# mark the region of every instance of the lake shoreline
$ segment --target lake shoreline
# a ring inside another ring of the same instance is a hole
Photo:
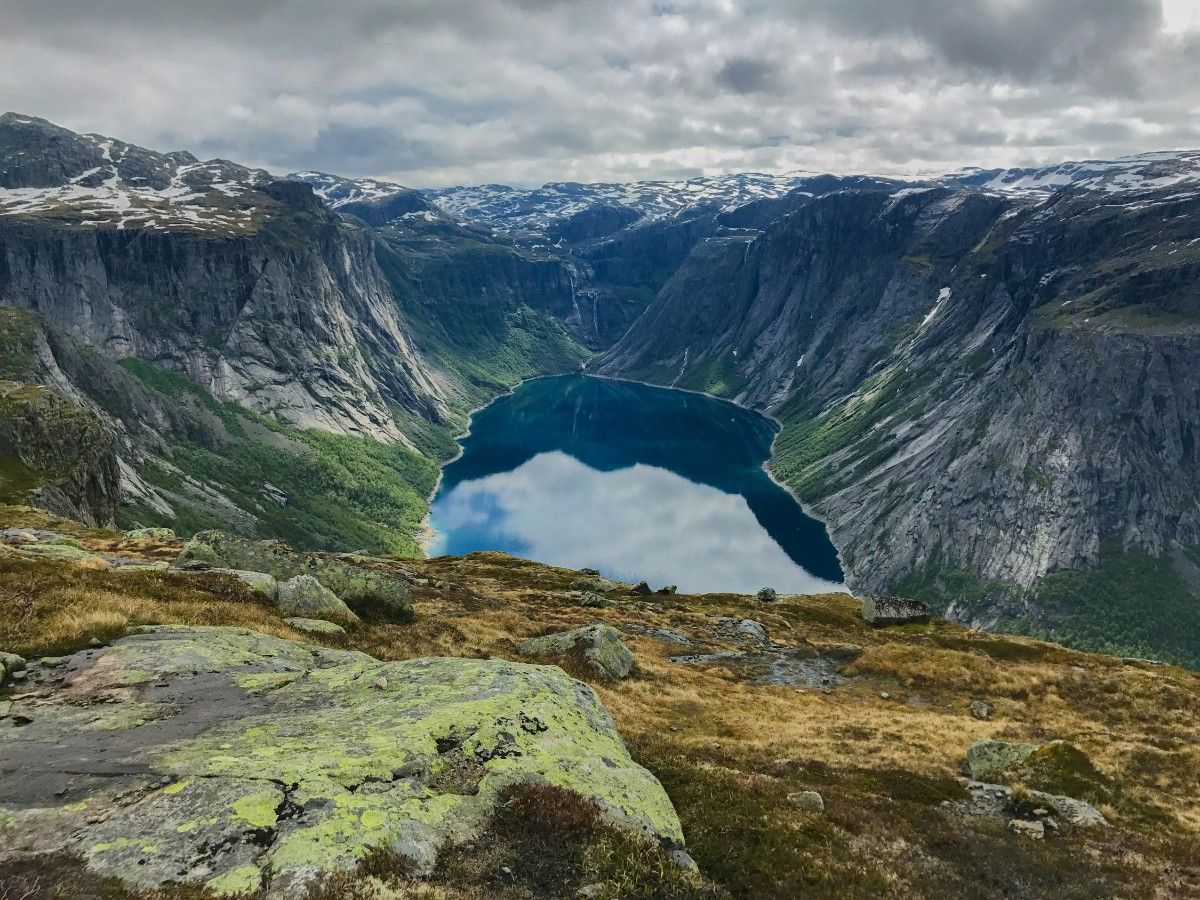
[[[731,400],[698,391],[597,374],[582,369],[527,378],[472,410],[457,441],[457,452],[441,466],[425,518],[422,550],[455,555],[491,549],[568,567],[596,564],[607,551],[607,566],[625,574],[643,571],[647,579],[691,580],[693,591],[747,590],[756,565],[763,573],[760,582],[791,593],[806,593],[805,580],[820,582],[820,590],[850,593],[841,556],[829,535],[829,528],[769,469],[782,425],[775,417]],[[695,524],[710,541],[711,555],[702,559],[677,554],[669,543],[659,547],[661,536],[686,532]],[[633,566],[643,544],[615,553],[629,527],[647,527],[647,516],[659,518],[656,530],[647,534],[644,547],[658,547],[657,555]],[[593,509],[600,533],[581,524],[556,533],[544,523],[578,522],[580,510]],[[510,400],[521,390],[534,392],[497,411],[485,434],[478,434],[480,412]],[[651,480],[640,485],[631,473],[639,471],[676,477],[677,483]],[[578,550],[579,535],[599,536],[596,556]],[[603,385],[623,382],[647,393],[626,393]],[[473,458],[457,471],[448,468],[466,454]],[[575,497],[574,507],[555,509],[564,497]],[[563,469],[567,459],[584,466],[576,472]],[[646,516],[630,515],[630,511],[645,503]],[[558,378],[562,386],[531,387]],[[624,506],[613,509],[610,499],[621,495]],[[705,401],[699,404],[681,399],[689,393]],[[717,559],[723,560],[724,569],[709,567]],[[466,495],[458,492],[458,484],[469,485]],[[566,457],[552,462],[545,454]]]

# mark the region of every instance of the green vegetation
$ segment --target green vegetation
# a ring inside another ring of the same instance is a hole
[[[1081,648],[1122,655],[1163,658],[1200,669],[1200,602],[1167,559],[1157,558],[1143,552],[1128,552],[1112,541],[1102,546],[1100,565],[1091,572],[1050,572],[1034,589],[1037,601],[1045,609],[1067,613],[1060,624],[1050,628],[1028,627],[1029,632]]]
[[[32,315],[22,310],[4,307],[0,309],[0,378],[9,378],[23,380],[28,377],[34,364],[37,339],[40,333],[39,323]]]
[[[960,610],[979,610],[1000,600],[1012,608],[1025,605],[1045,611],[1054,624],[1028,617],[1003,618],[998,628],[1059,642],[1075,648],[1118,655],[1163,659],[1200,669],[1200,602],[1167,559],[1123,550],[1117,542],[1106,542],[1102,547],[1099,567],[1091,571],[1063,571],[1049,573],[1027,591],[1009,582],[986,580],[973,573],[936,563],[893,584],[891,592],[924,600],[941,613],[954,601]]]
[[[430,233],[385,229],[378,232],[376,258],[414,334],[414,341],[423,357],[448,376],[451,383],[463,393],[462,412],[482,404],[526,378],[572,370],[590,354],[557,318],[533,305],[542,297],[549,303],[555,300],[559,264],[467,228],[445,225]]]
[[[127,359],[121,365],[154,391],[191,404],[218,417],[227,434],[174,442],[169,459],[154,462],[143,475],[148,482],[182,501],[174,504],[178,518],[170,518],[142,505],[122,510],[123,525],[168,525],[183,535],[210,528],[233,528],[266,537],[278,537],[304,549],[365,549],[372,552],[420,555],[416,538],[437,478],[438,461],[401,445],[315,430],[291,430],[234,403],[220,401],[181,374],[161,371],[139,360]],[[424,433],[430,447],[452,444],[448,428],[442,431],[440,442],[434,425]],[[196,482],[210,485],[233,502],[236,509],[214,501]]]
[[[855,480],[889,458],[893,452],[891,442],[882,434],[871,434],[875,426],[892,416],[916,414],[920,409],[909,407],[908,398],[914,396],[913,380],[923,378],[923,373],[901,373],[892,368],[866,379],[856,396],[837,407],[819,413],[798,395],[782,408],[780,415],[783,426],[774,446],[771,467],[776,476],[806,500],[815,501],[834,492],[842,484]],[[859,461],[856,466],[843,466],[837,472],[825,462],[832,454],[858,443],[855,454]]]
[[[710,355],[697,365],[688,367],[679,379],[676,386],[727,398],[736,395],[747,382],[747,378],[738,372],[735,357]]]

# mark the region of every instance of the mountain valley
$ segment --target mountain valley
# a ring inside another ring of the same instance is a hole
[[[827,522],[853,589],[918,595],[956,620],[1076,641],[1085,646],[1196,662],[1200,636],[1200,510],[1196,470],[1200,162],[1193,152],[1022,170],[967,170],[920,182],[818,175],[720,177],[687,182],[423,191],[315,173],[287,176],[71,133],[38,119],[8,113],[0,121],[0,271],[5,379],[38,386],[39,398],[7,393],[11,415],[90,417],[99,470],[41,457],[28,430],[7,440],[21,473],[8,497],[42,497],[47,507],[102,523],[235,528],[308,546],[413,553],[439,463],[452,457],[469,413],[525,378],[575,369],[713,393],[773,415],[783,423],[770,469]]]

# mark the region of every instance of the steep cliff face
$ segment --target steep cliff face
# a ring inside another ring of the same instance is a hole
[[[776,414],[783,422],[773,469],[827,519],[853,585],[860,590],[907,589],[925,594],[962,619],[990,625],[1005,618],[1044,628],[1080,612],[1090,598],[1056,596],[1060,609],[1039,604],[1038,591],[1055,572],[1102,570],[1107,559],[1132,553],[1159,557],[1200,543],[1200,479],[1196,470],[1200,351],[1195,274],[1200,255],[1194,239],[1200,201],[1190,193],[1153,190],[1103,196],[1077,189],[1043,200],[940,188],[920,191],[848,191],[810,199],[756,237],[726,237],[702,243],[628,334],[598,362],[600,371],[719,393]]]
[[[160,154],[100,136],[74,134],[42,120],[9,114],[0,118],[0,338],[15,348],[0,364],[16,382],[48,388],[103,424],[120,471],[108,490],[122,524],[168,524],[184,532],[213,526],[284,538],[304,546],[413,552],[439,459],[450,456],[467,411],[525,376],[570,368],[586,353],[553,316],[570,312],[570,281],[560,260],[522,253],[511,241],[453,239],[462,230],[411,190],[324,177],[317,186],[350,213],[335,213],[303,180],[283,180],[224,161],[200,162],[187,153]],[[450,321],[454,339],[439,343],[429,336]],[[421,251],[401,253],[395,247],[407,241]],[[375,220],[393,222],[385,230],[367,228]],[[110,522],[111,508],[94,517]]]
[[[486,402],[525,377],[573,369],[589,354],[567,322],[575,317],[577,276],[573,267],[547,248],[530,248],[487,229],[451,221],[422,218],[396,222],[375,232],[377,258],[400,312],[412,331],[423,361],[454,409],[461,413]]]
[[[134,356],[186,373],[220,397],[232,399],[294,425],[402,441],[388,405],[400,405],[436,422],[446,414],[441,396],[424,375],[389,293],[373,262],[373,246],[369,234],[338,221],[304,186],[270,181],[263,189],[263,204],[270,212],[254,233],[220,234],[97,227],[0,218],[0,303],[34,311],[57,329],[80,338],[115,357]]]

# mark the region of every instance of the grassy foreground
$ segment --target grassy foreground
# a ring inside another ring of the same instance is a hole
[[[636,657],[633,677],[615,684],[592,680],[636,759],[661,778],[679,813],[701,877],[683,878],[596,822],[590,810],[554,793],[516,795],[472,848],[447,852],[431,881],[413,881],[387,857],[367,859],[359,876],[329,883],[321,897],[523,898],[573,896],[579,888],[599,883],[605,897],[1185,897],[1200,894],[1200,674],[1073,651],[1033,640],[973,632],[947,622],[872,631],[860,621],[857,601],[843,595],[789,597],[770,605],[735,595],[641,597],[619,591],[608,608],[585,609],[567,594],[576,573],[492,553],[461,558],[376,560],[377,567],[401,569],[427,581],[415,589],[416,623],[372,622],[330,642],[391,660],[433,655],[518,658],[517,644],[526,637],[600,620],[621,628]],[[0,648],[28,655],[60,653],[117,637],[133,625],[169,622],[240,625],[300,640],[275,611],[222,580],[0,558]],[[1084,750],[1112,787],[1098,805],[1113,827],[1058,834],[1037,842],[1008,832],[1004,823],[955,811],[965,792],[957,777],[965,750],[988,737],[1036,741],[1065,738]],[[681,653],[732,651],[745,646],[717,618],[755,619],[769,630],[772,644],[835,660],[845,682],[819,687],[756,683],[760,670],[738,663],[684,663],[669,659]],[[62,858],[49,866],[0,865],[4,886],[38,885],[32,896],[138,897]],[[87,549],[166,560],[175,557],[177,542],[131,541],[118,533],[82,529],[33,511],[7,508],[7,521],[72,531]],[[810,812],[787,800],[790,792],[820,791],[826,812]],[[968,710],[974,698],[990,702],[991,720],[977,720]]]

